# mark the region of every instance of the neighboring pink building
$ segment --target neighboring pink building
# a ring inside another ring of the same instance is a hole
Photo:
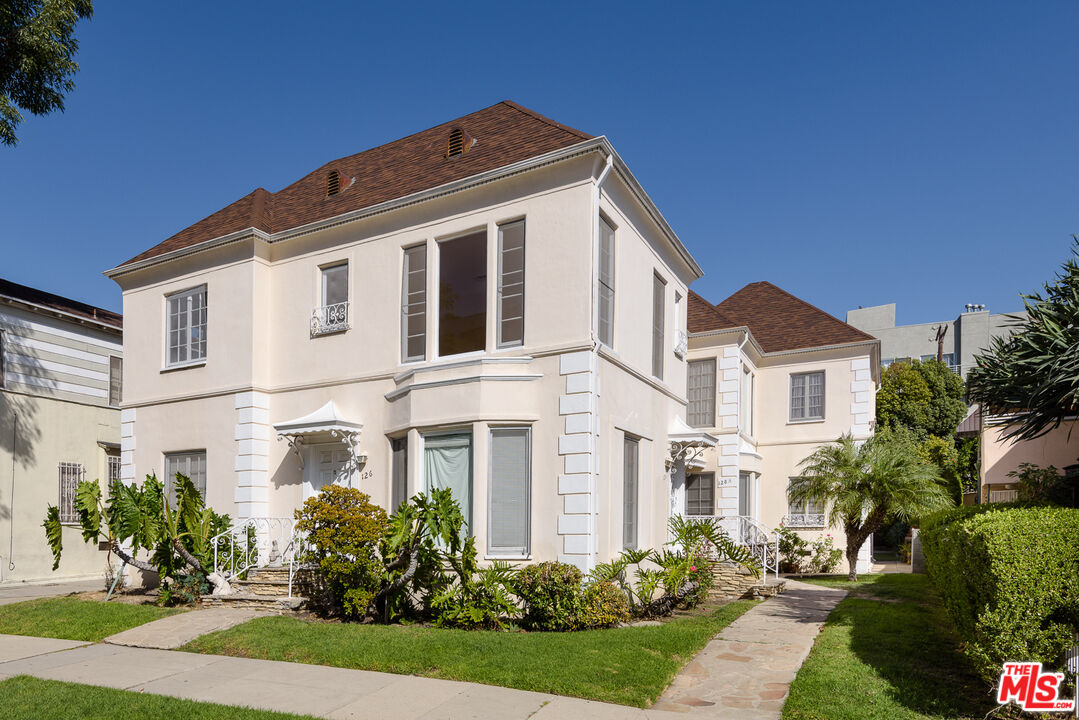
[[[993,423],[989,418],[981,422],[980,436],[981,440],[980,474],[981,502],[1007,502],[1017,499],[1017,486],[1013,477],[1009,477],[1009,473],[1017,470],[1022,463],[1031,463],[1042,467],[1053,466],[1062,472],[1068,466],[1079,462],[1079,431],[1076,422],[1067,423],[1034,440],[1014,442],[1003,438],[1006,426]]]

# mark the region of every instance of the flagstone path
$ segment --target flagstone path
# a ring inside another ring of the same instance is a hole
[[[696,718],[766,720],[779,718],[790,686],[829,614],[846,595],[845,591],[813,585],[788,579],[785,592],[751,609],[726,628],[677,676],[652,709],[686,713]]]

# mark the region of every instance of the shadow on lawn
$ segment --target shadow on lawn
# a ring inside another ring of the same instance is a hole
[[[976,676],[959,649],[959,640],[935,593],[924,576],[908,576],[900,583],[883,579],[896,576],[882,576],[876,580],[856,587],[849,598],[839,605],[831,619],[833,624],[850,626],[850,648],[861,661],[875,670],[890,685],[889,694],[896,703],[916,712],[943,718],[981,718],[996,706],[992,697],[992,689]]]

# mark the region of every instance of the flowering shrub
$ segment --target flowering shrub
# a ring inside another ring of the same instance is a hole
[[[832,573],[837,569],[843,556],[843,551],[835,546],[831,534],[824,535],[811,544],[812,554],[810,562],[813,572],[822,573]]]
[[[520,623],[524,628],[534,630],[567,631],[578,627],[582,605],[582,587],[583,573],[575,566],[558,562],[543,562],[526,567],[520,571],[516,580],[516,592],[524,600],[525,610]]]
[[[781,525],[778,529],[778,548],[780,556],[780,571],[786,573],[799,573],[803,571],[803,565],[812,553],[806,540],[791,529]]]

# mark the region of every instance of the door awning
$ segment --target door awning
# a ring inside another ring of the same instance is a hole
[[[685,466],[696,467],[704,466],[700,456],[701,452],[707,448],[715,447],[718,442],[718,438],[706,432],[690,427],[681,416],[675,416],[669,425],[668,436],[670,446],[669,450],[668,469],[674,466],[681,460]]]
[[[317,410],[307,415],[275,424],[273,426],[279,440],[287,440],[299,459],[301,470],[303,466],[303,456],[300,447],[306,442],[317,441],[320,436],[324,437],[328,436],[339,440],[347,445],[354,462],[363,463],[367,457],[359,451],[359,437],[363,427],[362,423],[345,418],[337,409],[332,399]]]

